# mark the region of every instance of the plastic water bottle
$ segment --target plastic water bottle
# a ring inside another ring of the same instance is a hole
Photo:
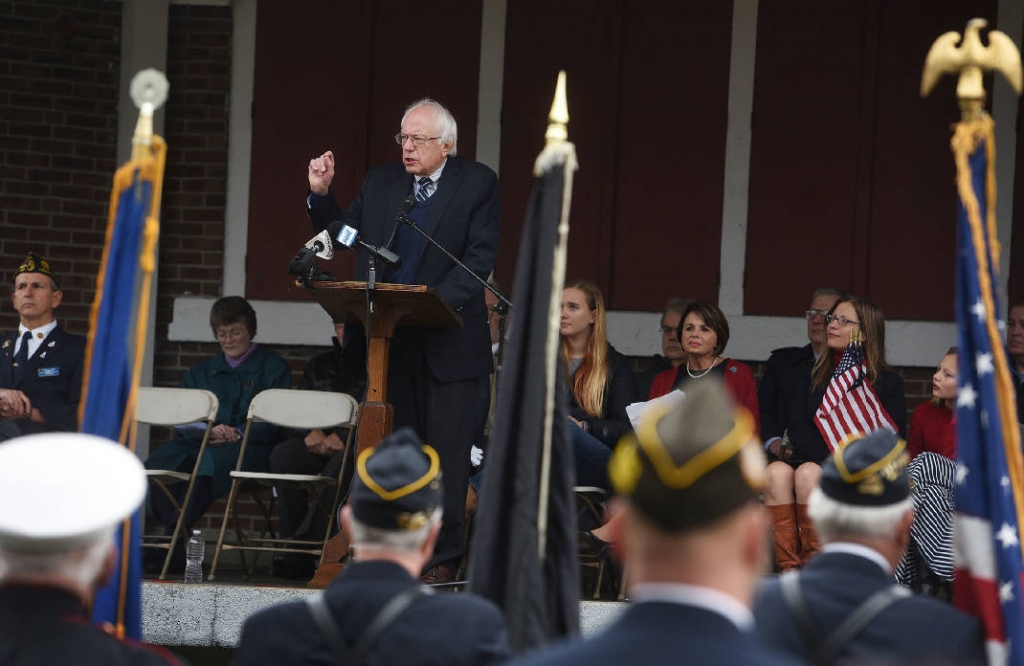
[[[186,553],[186,563],[184,577],[184,583],[201,583],[203,579],[203,571],[202,567],[205,550],[205,544],[204,539],[200,530],[193,530],[192,535],[187,542]]]

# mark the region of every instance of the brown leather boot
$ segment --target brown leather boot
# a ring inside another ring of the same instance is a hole
[[[780,573],[800,566],[801,561],[796,549],[798,541],[796,515],[793,504],[766,506],[770,522],[775,554],[776,568]]]
[[[801,562],[804,566],[820,550],[820,546],[817,535],[816,529],[807,512],[807,504],[796,503],[796,518],[799,529],[799,539],[801,547]]]

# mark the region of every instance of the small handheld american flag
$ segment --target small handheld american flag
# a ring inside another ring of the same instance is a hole
[[[815,414],[815,423],[832,453],[848,438],[859,433],[868,433],[884,428],[897,432],[895,424],[880,402],[868,380],[862,343],[862,335],[857,327],[850,332],[850,341],[834,373],[821,403]]]

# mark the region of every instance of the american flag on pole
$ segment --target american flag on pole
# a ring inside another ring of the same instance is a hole
[[[984,626],[989,665],[1024,665],[1024,606],[1019,516],[1024,515],[1024,473],[1012,382],[997,316],[998,302],[994,287],[997,283],[998,247],[995,236],[993,188],[994,174],[989,169],[994,123],[984,114],[980,119],[959,123],[953,141],[959,197],[955,310],[958,324],[959,361],[957,411],[958,463],[956,478],[956,564],[953,595],[957,606],[980,618]]]
[[[814,420],[831,452],[837,450],[844,441],[855,434],[872,432],[885,428],[897,433],[896,424],[885,410],[867,379],[868,372],[864,360],[864,353],[858,329],[851,330],[851,339],[831,379],[821,404],[816,411]]]

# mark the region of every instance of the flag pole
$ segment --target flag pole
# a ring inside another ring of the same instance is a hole
[[[988,33],[988,46],[981,44],[980,30],[988,26],[984,19],[971,19],[962,34],[947,32],[935,40],[927,55],[921,82],[921,96],[927,96],[944,74],[958,75],[957,94],[962,120],[954,125],[951,147],[954,156],[958,204],[955,310],[958,328],[959,367],[956,409],[957,451],[955,604],[980,618],[984,626],[989,666],[1024,666],[1024,607],[1021,602],[1021,582],[1024,569],[1024,551],[1019,539],[1019,519],[1024,518],[1024,467],[1009,360],[997,319],[999,315],[998,280],[1000,246],[997,239],[994,122],[985,110],[984,71],[1000,71],[1018,94],[1023,91],[1020,53],[1011,38],[995,29]]]
[[[546,378],[542,456],[541,462],[537,520],[538,540],[538,554],[542,562],[545,558],[547,538],[549,487],[553,422],[554,417],[557,374],[559,368],[561,291],[564,285],[567,256],[567,245],[573,176],[578,167],[574,145],[568,141],[567,124],[569,120],[566,92],[566,74],[563,69],[558,75],[555,93],[549,115],[549,123],[545,135],[545,147],[535,160],[534,177],[541,177],[546,170],[559,166],[565,169],[564,176],[561,214],[557,230],[557,243],[554,253],[550,304],[545,355]]]

